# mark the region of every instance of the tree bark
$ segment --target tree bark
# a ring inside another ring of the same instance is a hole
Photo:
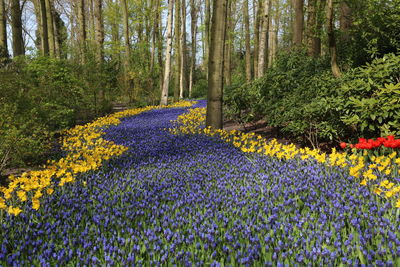
[[[245,30],[245,61],[246,75],[246,79],[248,82],[251,81],[252,77],[251,64],[251,53],[250,34],[250,28],[249,15],[249,11],[248,4],[249,6],[248,0],[244,0],[243,5],[243,14]]]
[[[168,7],[168,11],[167,32],[167,38],[166,57],[165,64],[164,77],[162,90],[161,94],[161,98],[160,105],[167,105],[168,103],[168,95],[170,79],[171,67],[171,62],[172,40],[172,34],[173,16],[173,12],[174,0],[169,0]]]
[[[39,0],[40,8],[40,18],[37,18],[38,22],[40,19],[40,29],[41,45],[42,55],[47,56],[49,55],[49,51],[48,32],[48,28],[47,17],[45,0]]]
[[[352,11],[346,1],[342,1],[340,4],[340,22],[341,40],[344,41],[348,41],[350,37],[349,32],[350,29],[352,25]]]
[[[231,67],[232,55],[232,46],[233,40],[232,32],[234,25],[233,26],[234,21],[233,14],[235,13],[232,9],[234,4],[234,0],[228,0],[227,7],[227,18],[229,18],[230,19],[226,22],[225,31],[225,38],[224,59],[224,71],[225,85],[230,87],[232,78],[231,77],[231,71],[232,65]]]
[[[211,12],[211,5],[210,0],[205,0],[205,23],[204,21],[205,29],[204,47],[205,51],[204,66],[206,73],[206,74],[208,78],[208,68],[209,56],[210,36],[210,32]]]
[[[123,13],[124,29],[125,48],[126,58],[127,62],[129,62],[131,55],[130,39],[129,22],[129,18],[127,2],[126,0],[122,0]]]
[[[104,48],[103,50],[104,44],[104,25],[102,13],[102,0],[95,0],[94,3],[94,7],[95,27],[95,38],[97,51],[96,56],[97,62],[102,63],[103,63],[104,57]]]
[[[303,12],[304,4],[304,0],[294,0],[295,18],[294,24],[293,27],[293,45],[296,46],[300,46],[302,45],[304,22],[304,10]]]
[[[180,77],[181,65],[181,48],[180,50],[181,44],[181,38],[180,40],[181,32],[180,34],[181,29],[180,25],[181,17],[181,9],[180,0],[175,0],[175,23],[174,27],[175,45],[175,51],[174,58],[175,62],[174,71],[174,80],[175,84],[174,85],[174,102],[178,101],[179,99],[181,76]]]
[[[308,0],[308,4],[307,27],[307,35],[306,33],[307,41],[307,47],[308,55],[310,56],[314,56],[314,57],[318,55],[316,49],[316,45],[315,45],[317,33],[316,30],[317,17],[316,8],[317,0]]]
[[[189,98],[193,97],[192,96],[193,87],[194,81],[194,75],[196,64],[197,43],[197,9],[196,5],[195,0],[190,0],[191,14],[191,65],[190,69],[189,86]]]
[[[331,59],[331,66],[332,72],[335,77],[339,77],[341,76],[341,72],[337,62],[337,54],[336,41],[334,32],[333,11],[333,0],[328,0],[327,3],[328,4],[327,11],[327,20],[328,26],[327,24],[328,36],[329,48]]]
[[[258,69],[257,78],[259,78],[263,76],[265,72],[266,60],[266,54],[268,50],[268,39],[269,23],[269,19],[271,4],[271,0],[265,0],[263,9],[262,26],[260,34],[259,46],[258,63]]]
[[[263,8],[263,5],[261,0],[256,0],[252,3],[254,3],[254,9],[256,5],[257,2],[258,4],[255,20],[254,27],[254,53],[253,51],[254,57],[254,76],[257,77],[258,77],[258,64],[259,48],[260,32],[261,16]]]
[[[313,42],[314,43],[314,47],[313,49],[315,52],[316,57],[321,55],[321,34],[325,18],[324,13],[325,15],[326,0],[319,0],[317,6],[317,12],[316,20],[317,18],[316,25],[316,35]]]
[[[6,15],[5,4],[4,0],[0,0],[0,58],[8,57],[9,56],[8,51],[7,36],[7,32]]]
[[[11,0],[11,17],[12,39],[12,45],[14,58],[16,56],[24,55],[25,54],[25,50],[23,37],[22,30],[23,32],[22,23],[22,18],[21,20],[22,11],[20,5],[19,0]]]
[[[46,12],[47,30],[48,34],[49,54],[51,57],[55,57],[56,53],[55,36],[54,32],[54,28],[53,11],[52,13],[53,5],[52,0],[45,0]]]
[[[181,0],[181,35],[180,48],[181,60],[180,81],[180,92],[179,97],[181,100],[185,96],[188,91],[188,84],[187,57],[187,52],[186,31],[186,0]]]
[[[208,71],[209,71],[207,104],[206,119],[206,125],[216,129],[222,129],[223,125],[223,115],[222,111],[223,99],[223,67],[224,47],[227,6],[227,0],[213,0],[213,12],[211,30],[211,41],[209,51],[209,64]]]
[[[82,64],[86,64],[86,41],[87,37],[86,28],[85,4],[84,0],[79,0],[78,5],[78,15],[79,33],[78,37],[80,49],[80,59]],[[50,0],[45,0],[48,1]]]

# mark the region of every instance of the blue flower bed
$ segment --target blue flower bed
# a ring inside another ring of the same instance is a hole
[[[171,127],[171,121],[186,110],[181,108],[149,111],[133,117],[122,119],[122,124],[108,128],[105,138],[130,148],[123,156],[110,161],[98,171],[80,175],[75,183],[64,187],[42,200],[42,208],[37,211],[28,211],[17,217],[6,216],[0,228],[0,264],[14,266],[107,266],[164,266],[168,265],[189,266],[284,266],[337,266],[341,264],[345,266],[400,266],[400,225],[396,211],[389,203],[380,203],[378,197],[366,188],[359,185],[341,169],[330,168],[310,161],[282,161],[255,154],[244,153],[231,145],[215,138],[199,135],[173,135],[163,129]]]

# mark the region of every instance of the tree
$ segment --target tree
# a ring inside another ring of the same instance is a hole
[[[4,0],[0,0],[0,59],[6,57],[8,57],[8,53],[7,36],[7,32],[6,15],[5,4]]]
[[[205,20],[204,18],[205,36],[203,41],[204,43],[204,48],[205,52],[204,61],[204,68],[206,72],[207,77],[208,75],[208,66],[209,56],[210,36],[210,32],[211,12],[211,4],[210,0],[205,0]]]
[[[175,45],[175,49],[174,58],[175,62],[174,75],[175,75],[174,80],[175,84],[174,85],[174,100],[175,102],[179,100],[181,76],[180,74],[181,70],[181,62],[182,64],[181,55],[181,37],[180,39],[181,33],[181,29],[180,25],[181,17],[181,0],[175,0],[175,23],[174,27]]]
[[[14,58],[16,56],[23,55],[25,54],[25,50],[23,36],[22,31],[23,33],[21,14],[22,16],[22,11],[20,5],[19,0],[11,0],[11,17],[12,39],[12,45]]]
[[[317,15],[316,8],[317,0],[308,0],[308,6],[307,11],[308,9],[307,22],[307,35],[306,33],[307,41],[307,45],[308,55],[313,56],[317,56],[316,45],[315,45],[317,33],[316,31]]]
[[[352,11],[348,3],[346,3],[348,2],[343,0],[340,4],[340,22],[341,40],[344,41],[348,41],[350,37],[349,31],[352,25]]]
[[[251,66],[251,53],[250,34],[250,30],[249,13],[248,4],[249,6],[248,0],[244,0],[243,5],[243,16],[245,27],[245,57],[246,75],[246,79],[247,81],[251,81],[252,77]]]
[[[173,12],[174,0],[169,0],[168,7],[168,11],[167,32],[167,41],[165,67],[163,85],[161,94],[161,98],[160,105],[167,105],[168,103],[168,95],[170,78],[171,68],[171,62],[172,40],[172,34],[173,16]]]
[[[48,56],[49,54],[49,49],[48,30],[47,17],[45,0],[38,0],[40,5],[39,11],[40,16],[41,17],[36,20],[40,21],[39,26],[40,24],[40,36],[42,55]]]
[[[104,42],[104,26],[102,12],[102,0],[95,0],[94,3],[95,30],[96,51],[97,61],[100,63],[102,63],[104,59],[104,48],[103,50]]]
[[[85,1],[83,0],[79,0],[78,3],[78,16],[79,32],[78,37],[80,48],[80,56],[81,62],[83,65],[86,61],[86,41],[87,37],[86,26],[85,5]],[[45,0],[48,1],[50,0]]]
[[[271,1],[269,0],[265,0],[264,2],[263,11],[262,24],[259,41],[258,65],[257,70],[258,68],[257,78],[259,78],[263,76],[265,71],[266,54],[268,49],[268,39],[269,23],[270,19],[269,18],[271,5]]]
[[[197,7],[195,1],[196,0],[190,0],[191,14],[191,58],[189,84],[189,98],[191,98],[192,94],[194,79],[194,75],[196,63],[197,42]]]
[[[296,46],[300,46],[302,43],[303,32],[304,24],[304,14],[303,10],[304,6],[304,0],[294,0],[295,18],[295,20],[293,26],[293,45]]]
[[[254,76],[258,78],[258,62],[259,48],[260,30],[260,26],[262,9],[263,5],[261,0],[254,0],[253,3],[254,9],[255,9],[257,5],[257,10],[255,13],[256,15],[254,25]]]
[[[329,49],[331,60],[331,66],[332,72],[335,77],[339,77],[341,76],[341,72],[337,62],[337,54],[336,41],[334,32],[333,11],[334,11],[333,6],[333,0],[328,0],[327,3],[327,24],[328,37]]]
[[[227,7],[227,0],[213,0],[213,11],[211,29],[211,40],[209,50],[208,81],[208,89],[206,119],[206,126],[210,126],[216,129],[222,129],[223,123],[223,115],[222,111],[223,99],[223,64],[224,48]]]
[[[56,55],[56,44],[55,39],[54,30],[53,11],[52,13],[53,5],[52,0],[45,0],[45,4],[47,27],[47,31],[49,50],[49,54],[52,58],[53,57]]]
[[[180,55],[181,57],[180,62],[181,60],[180,69],[180,86],[179,97],[181,100],[184,96],[184,92],[185,94],[188,90],[187,61],[187,53],[186,32],[186,0],[181,0],[181,19],[180,24],[181,22],[180,43]]]

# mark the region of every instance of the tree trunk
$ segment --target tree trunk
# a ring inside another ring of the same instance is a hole
[[[321,34],[325,18],[324,13],[325,15],[326,0],[319,0],[318,3],[317,8],[317,12],[316,20],[317,18],[316,25],[316,32],[315,30],[316,35],[313,42],[314,43],[314,47],[313,50],[315,51],[315,55],[318,56],[322,55],[321,54]]]
[[[304,24],[304,14],[303,10],[304,6],[304,0],[294,0],[295,18],[295,19],[293,27],[293,45],[296,46],[300,46],[302,45],[302,41]]]
[[[173,10],[174,0],[169,0],[168,9],[167,33],[167,41],[165,66],[164,77],[163,85],[161,94],[161,98],[160,105],[167,105],[168,103],[168,95],[170,78],[171,68],[171,62],[172,40],[172,36],[173,14]]]
[[[85,4],[84,0],[79,0],[78,5],[78,15],[79,33],[78,37],[80,48],[80,55],[81,63],[84,64],[86,63],[86,38],[87,40],[86,27],[85,8]],[[47,0],[45,1],[50,1],[48,0]]]
[[[254,27],[254,74],[255,77],[258,77],[258,62],[259,50],[260,30],[261,19],[262,9],[263,5],[261,0],[256,0],[252,3],[254,3],[254,9],[257,2],[258,4],[255,20]]]
[[[40,18],[37,18],[38,21],[40,21],[40,31],[41,45],[42,55],[47,56],[49,55],[49,50],[48,33],[48,29],[47,16],[45,0],[39,0],[40,6]]]
[[[331,66],[332,72],[335,77],[339,77],[341,76],[341,72],[337,62],[337,53],[336,42],[334,32],[333,11],[333,0],[328,0],[327,5],[328,3],[327,12],[327,19],[328,27],[327,25],[328,35],[329,48],[331,59]]]
[[[45,0],[46,12],[47,30],[48,36],[49,54],[51,57],[55,57],[56,53],[55,39],[54,28],[53,11],[52,13],[53,5],[52,0]]]
[[[7,36],[7,32],[6,15],[5,4],[4,0],[0,0],[0,59],[5,57],[6,58],[9,56],[8,51]]]
[[[188,91],[188,84],[187,57],[187,53],[186,32],[186,0],[181,0],[181,35],[180,48],[181,60],[180,81],[180,91],[179,98],[181,99],[185,96]]]
[[[162,20],[161,11],[162,10],[158,9],[157,16],[158,16],[157,23],[157,31],[156,35],[158,50],[157,52],[158,56],[159,76],[159,81],[161,90],[162,92],[163,84],[163,74],[162,76],[163,70],[163,64],[164,66],[163,57],[163,44],[162,25]],[[171,32],[171,38],[172,36],[172,30]],[[174,22],[171,22],[171,26],[172,24]],[[170,12],[173,13],[173,12],[174,11]],[[171,41],[172,42],[172,38]],[[172,47],[172,43],[171,44]]]
[[[211,30],[211,41],[209,50],[208,87],[207,107],[206,118],[206,126],[210,126],[216,129],[222,129],[223,125],[223,115],[222,111],[223,99],[223,65],[224,50],[225,30],[227,7],[227,0],[213,0],[213,12]]]
[[[193,97],[192,96],[193,87],[194,81],[194,74],[196,65],[197,39],[197,9],[196,5],[195,0],[190,0],[191,14],[191,40],[192,38],[191,45],[191,65],[190,69],[189,88],[189,98]]]
[[[228,0],[227,7],[227,18],[230,18],[229,19],[226,23],[225,30],[226,28],[225,38],[224,59],[224,72],[225,84],[226,86],[230,86],[232,82],[231,72],[232,66],[232,56],[233,34],[234,20],[235,9],[234,11],[235,4],[234,0]]]
[[[181,11],[180,0],[175,0],[175,23],[174,27],[175,45],[175,51],[174,58],[175,62],[174,71],[174,83],[175,81],[174,88],[174,102],[178,101],[179,99],[180,87],[181,75],[180,77],[181,65],[181,48],[180,50],[181,45],[180,44],[181,40],[180,35],[181,37],[180,29],[181,31],[180,23],[181,19]]]
[[[258,69],[257,78],[259,78],[263,76],[265,72],[266,60],[266,55],[268,48],[268,41],[269,21],[269,17],[271,5],[271,0],[265,0],[263,9],[262,26],[260,34],[259,46],[258,63]]]
[[[205,49],[204,68],[206,72],[207,77],[208,79],[208,68],[209,56],[210,36],[210,32],[211,12],[211,5],[210,0],[205,0],[205,23],[204,21],[205,29],[204,48]]]
[[[127,62],[129,62],[131,55],[130,39],[129,24],[129,18],[127,2],[126,0],[122,0],[123,11],[124,29],[125,48],[126,58]]]
[[[243,14],[245,30],[245,61],[246,75],[246,79],[248,82],[251,81],[252,77],[251,66],[251,53],[250,34],[250,28],[249,15],[249,11],[248,4],[249,6],[248,0],[244,0],[243,5]]]
[[[11,17],[12,39],[12,45],[14,58],[16,56],[24,55],[25,54],[25,50],[23,37],[22,30],[23,32],[22,23],[22,18],[21,20],[22,11],[20,5],[19,0],[11,0]]]
[[[103,50],[104,42],[104,26],[102,12],[102,0],[95,0],[94,2],[94,6],[95,26],[95,32],[96,49],[97,51],[96,56],[98,63],[102,63],[104,59],[104,48]]]
[[[340,22],[341,40],[344,41],[348,41],[350,37],[349,32],[350,29],[352,25],[352,11],[346,1],[342,1],[340,5]]]
[[[272,23],[272,16],[271,19],[270,26],[272,29],[270,32],[269,45],[270,49],[269,53],[268,68],[272,67],[274,62],[275,62],[278,46],[278,33],[279,29],[280,13],[280,9],[279,0],[275,0],[275,16]]]
[[[316,29],[317,17],[316,8],[317,0],[308,0],[308,4],[307,27],[307,35],[306,33],[307,41],[307,45],[308,55],[310,56],[314,56],[314,57],[318,55],[316,49],[315,51],[316,47],[315,43],[317,34]]]

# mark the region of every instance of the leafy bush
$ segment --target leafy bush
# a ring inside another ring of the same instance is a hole
[[[341,88],[343,96],[349,99],[344,107],[342,119],[348,125],[350,125],[357,130],[359,136],[368,137],[394,135],[400,135],[400,55],[388,54],[382,58],[376,59],[370,64],[368,64],[364,67],[355,69],[348,75],[347,80]]]
[[[44,155],[48,149],[55,133],[72,126],[78,121],[86,121],[102,113],[108,105],[106,101],[99,103],[99,93],[101,89],[108,94],[114,83],[107,71],[107,65],[102,66],[90,63],[86,65],[75,65],[65,60],[42,57],[31,59],[22,57],[16,59],[5,67],[0,69],[0,111],[2,115],[0,119],[0,173],[4,167],[15,167],[32,163],[38,164],[37,159],[45,159]]]
[[[336,140],[344,131],[343,124],[340,120],[338,105],[341,101],[336,89],[341,80],[334,79],[330,72],[328,58],[312,58],[307,56],[305,51],[296,53],[286,52],[280,54],[274,67],[267,70],[263,77],[255,81],[227,91],[225,98],[227,110],[227,114],[241,122],[246,122],[265,118],[269,125],[280,128],[286,133],[304,140],[316,146],[321,139],[331,141]]]

